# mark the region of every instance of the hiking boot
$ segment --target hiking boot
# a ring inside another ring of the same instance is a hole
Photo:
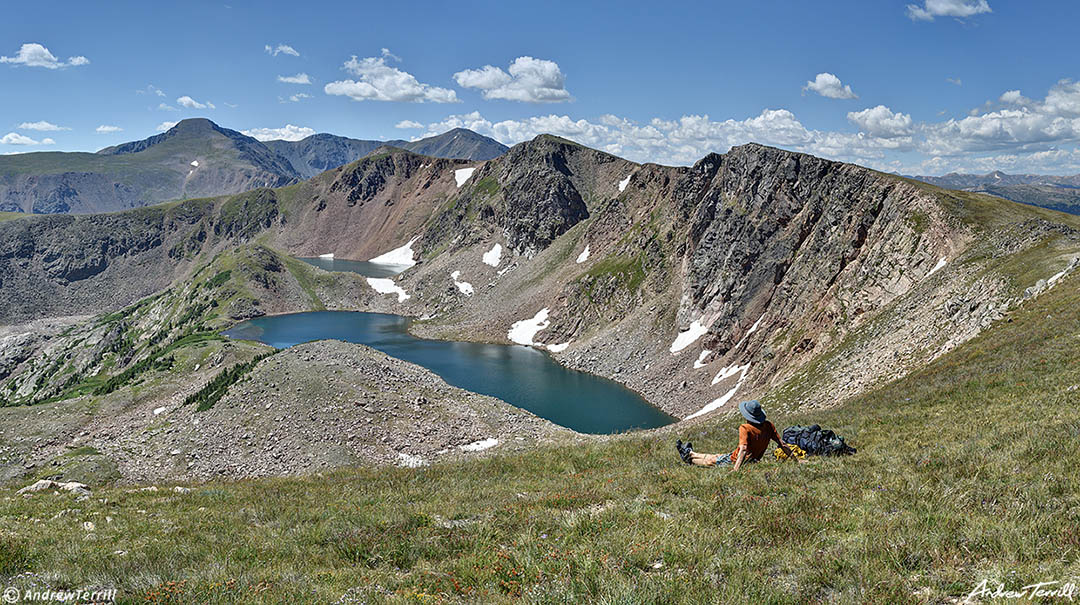
[[[681,459],[684,463],[691,464],[691,458],[690,454],[692,450],[689,443],[684,445],[681,440],[677,440],[676,447]]]

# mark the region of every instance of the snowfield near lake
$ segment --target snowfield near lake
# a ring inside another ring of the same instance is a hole
[[[322,254],[318,256],[319,258],[324,259],[334,259],[335,257],[334,253],[329,253],[325,254]]]
[[[392,265],[402,267],[411,267],[415,265],[414,254],[412,246],[418,238],[413,238],[407,243],[400,247],[368,260],[374,264]]]
[[[493,267],[497,267],[501,263],[502,248],[500,244],[496,243],[489,251],[483,254],[482,261],[486,264]]]
[[[729,377],[741,372],[745,372],[749,367],[749,365],[744,366],[740,366],[736,364],[729,367],[722,368],[712,380],[711,384],[714,385]]]
[[[549,312],[549,308],[542,308],[532,319],[522,320],[514,323],[510,328],[507,335],[508,339],[515,343],[530,346],[535,344],[533,339],[538,332],[546,328],[551,324],[548,320]]]
[[[547,345],[547,348],[551,351],[556,353],[560,353],[566,350],[570,345],[572,341],[568,341],[563,343],[557,344]]]
[[[942,257],[934,267],[927,273],[926,277],[929,277],[942,268],[947,264],[947,258]]]
[[[575,261],[579,264],[585,262],[589,258],[590,252],[590,247],[587,245],[583,251],[579,255]]]
[[[630,180],[631,176],[632,175],[628,175],[627,177],[618,183],[618,188],[620,192],[623,192],[627,186]]]
[[[699,369],[704,368],[707,364],[703,362],[707,356],[711,353],[711,350],[703,350],[700,354],[698,358],[693,365],[694,369]]]
[[[461,271],[455,271],[450,275],[457,289],[467,296],[472,296],[474,292],[474,287],[468,282],[460,281],[457,279],[461,276]]]
[[[697,340],[708,331],[708,327],[701,324],[700,321],[694,321],[687,330],[680,333],[672,344],[670,350],[672,354],[678,353]]]
[[[396,294],[398,297],[398,303],[403,302],[411,297],[390,278],[374,278],[368,277],[366,279],[370,286],[380,294]]]
[[[466,168],[460,169],[455,170],[455,178],[458,189],[471,177],[476,168],[475,167]]]
[[[477,441],[464,445],[459,446],[459,450],[470,452],[482,451],[498,445],[499,441],[496,437]]]
[[[741,371],[741,375],[735,385],[728,392],[704,406],[703,408],[689,415],[684,419],[688,420],[720,408],[730,401],[736,394],[747,374],[751,364],[747,364],[741,367],[737,366],[731,367],[736,371]],[[717,382],[714,378],[713,385]]]

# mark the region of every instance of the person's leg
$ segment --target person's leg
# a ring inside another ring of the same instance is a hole
[[[718,455],[714,454],[704,454],[696,452],[691,452],[690,459],[691,464],[699,466],[712,466],[716,465]]]

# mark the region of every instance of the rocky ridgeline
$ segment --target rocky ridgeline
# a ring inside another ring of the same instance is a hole
[[[410,311],[434,319],[415,328],[425,335],[506,342],[508,327],[547,309],[534,340],[540,347],[558,346],[556,356],[567,365],[619,380],[678,417],[751,396],[776,395],[778,405],[825,405],[902,375],[974,336],[1014,305],[1027,285],[1008,262],[1011,255],[1026,254],[1047,278],[1080,252],[1075,227],[1036,228],[1026,210],[1011,207],[996,219],[993,198],[953,199],[945,192],[860,167],[757,145],[740,146],[723,155],[711,155],[687,169],[637,165],[552,137],[541,137],[478,169],[451,209],[439,215],[421,240],[426,250],[440,253],[402,278],[405,289],[417,292]],[[484,266],[479,257],[496,243],[512,252],[497,266]],[[534,236],[561,232],[545,246],[518,236],[522,224],[536,225]],[[475,287],[471,296],[454,290],[459,279]],[[531,181],[536,197],[518,195]],[[510,220],[518,207],[527,220]]]
[[[266,187],[281,187],[356,161],[386,144],[437,157],[485,160],[501,155],[507,148],[491,139],[461,128],[415,141],[366,141],[325,134],[313,135],[299,141],[261,141],[204,119],[184,119],[167,131],[149,138],[102,149],[96,153],[36,153],[0,158],[0,210],[40,214],[109,212],[171,200],[228,195]]]
[[[291,187],[102,216],[27,219],[0,223],[0,312],[7,320],[115,309],[171,284],[180,291],[214,276],[193,272],[240,247],[259,270],[245,278],[242,266],[232,278],[262,285],[221,301],[217,321],[224,322],[277,311],[327,307],[394,312],[426,319],[413,325],[421,335],[506,343],[514,325],[536,324],[515,340],[547,349],[565,364],[623,382],[672,414],[684,417],[752,396],[772,397],[777,406],[828,404],[916,368],[976,334],[1022,299],[1024,289],[1057,273],[1080,254],[1077,225],[1043,211],[971,194],[954,194],[855,166],[756,145],[741,146],[686,168],[639,165],[555,137],[541,136],[485,163],[437,159],[389,148]],[[301,277],[287,261],[289,254],[370,258],[413,241],[419,263],[393,281],[407,296],[378,294],[360,279],[307,269]]]

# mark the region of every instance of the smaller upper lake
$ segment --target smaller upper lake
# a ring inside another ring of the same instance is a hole
[[[398,265],[375,263],[368,261],[360,261],[320,257],[295,257],[299,260],[327,271],[353,272],[367,277],[380,278],[392,277],[402,272],[406,267]]]

